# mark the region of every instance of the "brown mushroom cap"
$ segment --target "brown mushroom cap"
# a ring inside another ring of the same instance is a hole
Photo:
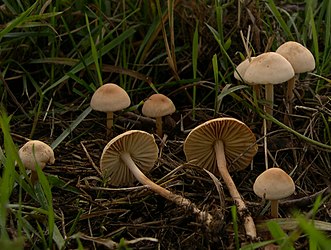
[[[30,140],[19,149],[18,153],[21,160],[25,168],[35,171],[36,169],[36,164],[38,164],[42,170],[46,165],[47,164],[54,164],[55,160],[54,153],[51,147],[45,143],[38,140]]]
[[[220,140],[223,142],[225,155],[229,171],[235,171],[244,169],[249,165],[252,159],[257,152],[256,138],[247,125],[237,119],[231,118],[217,118],[206,122],[198,126],[191,131],[184,142],[184,152],[188,161],[192,161],[199,166],[208,170],[219,176],[219,171],[217,165],[216,156],[214,146],[215,141]]]
[[[251,57],[251,61],[249,61],[249,59],[248,58],[243,61],[237,66],[235,72],[234,70],[234,75],[235,79],[240,80],[238,81],[242,81],[242,78],[243,80],[247,67],[251,64],[249,63],[256,57]]]
[[[253,187],[255,194],[261,198],[269,200],[277,200],[285,198],[289,196],[294,193],[295,189],[295,185],[292,178],[284,171],[280,168],[274,167],[275,168],[270,168],[265,171],[258,176],[255,181]]]
[[[284,57],[277,53],[273,52],[268,52],[260,55],[254,58],[249,65],[246,70],[243,79],[251,84],[279,84],[287,81],[294,76],[294,72],[293,68],[289,62]]]
[[[100,165],[101,171],[104,177],[108,180],[110,184],[115,186],[126,185],[131,185],[136,179],[130,170],[122,160],[120,156],[123,151],[129,153],[132,159],[142,172],[145,173],[149,171],[153,167],[156,160],[158,156],[158,148],[155,142],[153,135],[143,131],[137,130],[130,130],[119,135],[112,139],[105,147],[101,156]]]
[[[276,53],[280,54],[289,61],[293,68],[296,74],[297,73],[302,73],[314,70],[315,66],[315,61],[314,57],[310,51],[305,47],[299,43],[292,41],[288,41],[281,45],[276,51]]]
[[[173,103],[170,98],[162,94],[153,94],[145,101],[143,105],[142,110],[143,115],[147,116],[148,117],[160,117],[174,113],[176,109]]]
[[[112,112],[116,111],[121,110],[130,106],[131,101],[127,93],[124,89],[117,85],[113,83],[107,83],[98,88],[93,95],[90,102],[90,106],[95,110],[105,112]]]

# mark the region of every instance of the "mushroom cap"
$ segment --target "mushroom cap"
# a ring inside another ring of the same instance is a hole
[[[273,52],[267,52],[262,54],[261,54],[253,59],[247,68],[243,78],[244,80],[253,85],[256,84],[278,84],[287,81],[292,78],[295,74],[293,68],[289,62],[284,57],[277,53]]]
[[[249,165],[252,159],[257,152],[256,140],[255,136],[246,124],[234,118],[217,118],[208,121],[194,128],[188,135],[184,143],[184,152],[188,161],[192,161],[197,165],[210,171],[219,176],[220,174],[217,166],[217,162],[214,147],[215,141],[220,140],[223,142],[226,161],[227,161],[227,166],[229,171],[235,171],[244,169]]]
[[[268,200],[277,200],[285,198],[289,196],[294,193],[295,189],[295,185],[292,178],[284,171],[280,168],[274,167],[275,168],[270,168],[265,171],[258,176],[255,181],[253,187],[254,193],[261,198],[264,198]]]
[[[102,153],[100,161],[100,166],[103,176],[110,184],[115,186],[126,185],[131,185],[136,179],[130,170],[122,160],[121,157],[121,153],[125,152],[129,153],[132,159],[140,170],[144,173],[148,172],[153,166],[158,157],[158,148],[153,136],[145,131],[135,130],[130,130],[119,135],[112,139],[105,147]]]
[[[143,105],[142,110],[143,115],[144,115],[148,117],[160,117],[174,113],[176,110],[175,106],[170,98],[162,94],[153,94],[145,101]]]
[[[237,66],[235,72],[234,70],[234,75],[235,79],[240,80],[238,81],[242,81],[243,78],[245,74],[247,67],[251,64],[249,63],[256,57],[251,57],[251,61],[249,61],[249,59],[248,58],[243,61]]]
[[[99,87],[95,92],[92,97],[90,102],[90,106],[95,110],[105,112],[112,112],[116,111],[121,110],[130,106],[131,101],[127,93],[124,89],[117,85],[113,83],[108,83]]]
[[[296,74],[297,73],[302,73],[314,70],[315,66],[315,60],[313,54],[305,47],[299,43],[293,41],[289,41],[284,43],[276,50],[276,53],[280,54],[288,60],[292,66]]]
[[[43,142],[38,140],[30,140],[21,147],[18,152],[20,158],[25,168],[35,171],[36,169],[36,164],[38,164],[42,170],[46,165],[47,164],[54,164],[55,160],[53,149],[50,146]]]

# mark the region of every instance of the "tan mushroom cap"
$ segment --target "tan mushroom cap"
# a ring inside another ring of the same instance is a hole
[[[175,106],[170,98],[162,94],[153,94],[145,101],[143,105],[142,110],[143,115],[144,115],[148,117],[160,117],[168,115],[174,113],[176,110]]]
[[[215,141],[220,140],[223,142],[224,146],[225,157],[227,162],[228,171],[235,171],[244,169],[249,165],[257,151],[256,139],[254,135],[247,125],[240,121],[234,118],[217,118],[206,122],[198,126],[191,131],[184,142],[184,152],[188,161],[191,161],[195,164],[210,171],[219,176],[219,169],[218,171],[216,156],[214,148]]]
[[[292,178],[284,171],[279,168],[275,167],[266,170],[257,177],[253,185],[253,189],[256,195],[262,198],[269,200],[277,200],[285,198],[289,196],[294,193],[295,189],[295,185]]]
[[[248,58],[243,61],[237,66],[235,72],[234,70],[234,75],[235,79],[240,80],[238,81],[242,81],[242,79],[243,79],[247,68],[250,64],[251,61],[250,62]],[[256,57],[251,57],[251,60],[252,60]]]
[[[47,164],[54,164],[55,160],[53,149],[48,145],[45,143],[38,140],[30,140],[19,149],[18,153],[21,160],[25,168],[35,171],[36,169],[36,163],[39,165],[42,170],[46,165]]]
[[[302,73],[314,70],[315,66],[315,60],[313,54],[305,47],[299,43],[297,42],[292,41],[288,41],[281,45],[276,51],[276,52],[284,57],[289,61],[293,68],[296,74],[297,73]]]
[[[102,153],[100,163],[101,172],[111,185],[117,186],[124,185],[131,185],[136,179],[130,170],[121,159],[121,152],[128,152],[134,162],[139,168],[144,173],[148,172],[154,165],[158,157],[158,148],[153,136],[146,132],[138,130],[130,130],[119,135],[112,139],[105,147]]]
[[[256,57],[252,60],[250,64],[247,68],[243,78],[246,81],[251,84],[279,84],[287,81],[293,77],[295,73],[291,65],[284,57],[277,53],[273,52],[266,52]]]
[[[124,89],[117,85],[113,83],[108,83],[99,87],[95,92],[92,97],[90,102],[90,106],[95,110],[105,112],[112,112],[116,111],[121,110],[130,106],[131,101],[127,93]]]

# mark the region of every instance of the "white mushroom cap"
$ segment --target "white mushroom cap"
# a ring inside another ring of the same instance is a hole
[[[102,153],[100,161],[100,167],[104,177],[108,180],[110,184],[115,186],[126,185],[131,185],[136,179],[133,174],[121,158],[121,153],[125,152],[129,153],[132,159],[142,172],[145,173],[149,171],[153,167],[158,155],[158,148],[153,136],[145,131],[135,130],[130,130],[119,135],[112,139],[105,147]]]
[[[46,165],[47,164],[54,164],[55,160],[54,153],[51,147],[45,143],[38,140],[30,140],[20,148],[18,153],[21,160],[25,168],[35,171],[36,169],[36,164],[38,164],[42,170]]]
[[[237,66],[235,72],[234,70],[234,75],[235,79],[240,80],[238,81],[242,81],[242,79],[243,79],[247,68],[250,64],[251,60],[250,62],[248,58],[243,61]],[[250,59],[252,60],[256,57],[252,57]]]
[[[145,101],[143,105],[142,110],[143,115],[144,115],[148,117],[160,117],[168,115],[174,113],[176,110],[175,106],[170,98],[162,94],[153,94]]]
[[[107,112],[112,112],[116,111],[121,110],[130,106],[131,101],[127,93],[124,89],[117,85],[113,83],[107,83],[98,88],[93,95],[90,102],[91,108],[98,111]]]
[[[287,81],[293,77],[295,73],[291,65],[284,57],[277,53],[273,52],[268,52],[260,55],[253,59],[247,68],[244,76],[244,80],[251,84],[279,84]]]
[[[276,53],[280,54],[288,60],[292,66],[296,74],[297,73],[302,73],[314,70],[315,66],[315,60],[313,54],[305,47],[299,43],[292,41],[288,41],[281,45],[276,51]]]
[[[268,169],[262,173],[257,177],[253,186],[253,189],[256,195],[260,197],[269,200],[277,200],[285,198],[289,196],[294,193],[295,189],[295,185],[292,178],[284,171],[282,169],[274,167]]]
[[[216,118],[199,125],[190,132],[184,143],[184,152],[188,161],[192,161],[199,166],[208,170],[219,176],[220,174],[217,166],[217,162],[214,145],[217,140],[221,140],[223,142],[225,155],[229,171],[236,171],[244,169],[249,165],[257,151],[256,139],[253,133],[245,123],[233,118]]]

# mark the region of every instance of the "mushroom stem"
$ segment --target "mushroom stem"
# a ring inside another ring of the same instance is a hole
[[[287,81],[287,85],[286,100],[285,99],[286,103],[288,109],[286,113],[285,112],[284,123],[285,125],[289,125],[289,114],[292,114],[293,112],[293,106],[292,104],[294,96],[294,91],[293,93],[295,86],[295,76],[293,77]]]
[[[253,91],[255,92],[256,98],[258,101],[260,98],[260,85],[256,84],[258,85],[253,85]]]
[[[271,217],[274,218],[278,218],[278,206],[279,208],[278,204],[278,200],[271,200]]]
[[[154,118],[156,119],[156,132],[158,136],[162,139],[163,134],[162,123],[162,117],[158,117]]]
[[[217,161],[217,165],[220,173],[229,191],[231,196],[234,201],[236,206],[237,206],[238,212],[240,216],[244,221],[244,226],[246,231],[246,235],[250,237],[251,239],[255,239],[257,237],[256,228],[253,219],[250,215],[248,209],[246,205],[242,199],[240,194],[237,189],[235,184],[232,179],[228,171],[224,152],[224,146],[222,141],[218,139],[215,143],[214,148],[216,155]]]
[[[32,171],[31,169],[30,181],[31,180],[32,185],[35,185],[37,183],[38,179],[38,175],[36,171]]]
[[[113,112],[107,112],[107,136],[111,137],[112,135],[113,119]]]
[[[274,94],[274,88],[272,84],[266,84],[265,87],[265,96],[266,102],[267,102],[265,106],[265,110],[269,115],[273,116],[273,112]],[[267,120],[267,125],[268,131],[271,127],[271,121],[269,120]]]
[[[146,185],[153,191],[165,198],[177,204],[178,205],[183,207],[192,211],[193,213],[198,215],[200,221],[204,222],[208,227],[213,219],[213,218],[209,213],[201,211],[196,205],[189,200],[179,195],[175,194],[164,188],[158,185],[145,176],[144,174],[136,165],[128,152],[122,152],[121,154],[121,158],[129,168],[138,181],[144,185]]]

